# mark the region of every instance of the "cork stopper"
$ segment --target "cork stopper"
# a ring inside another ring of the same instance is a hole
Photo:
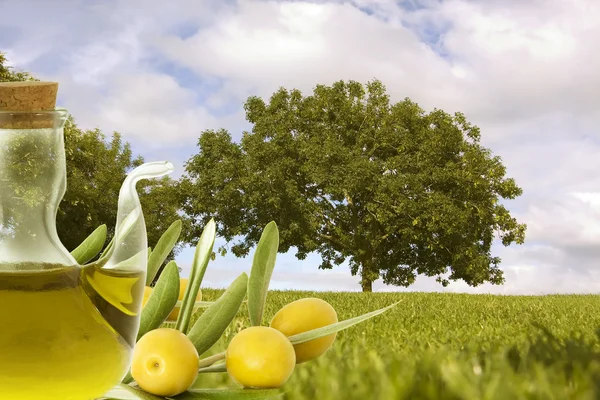
[[[25,113],[21,115],[16,114],[8,115],[0,113],[0,129],[27,129],[50,128],[54,126],[53,115],[43,114],[44,111],[52,111],[55,109],[58,89],[58,82],[52,82],[26,81],[24,82],[0,82],[0,112],[4,111],[13,112],[21,112]],[[42,114],[34,114],[37,112],[42,112]]]

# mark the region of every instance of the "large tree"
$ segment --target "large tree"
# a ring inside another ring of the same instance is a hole
[[[202,132],[198,142],[199,152],[188,160],[181,184],[185,211],[193,221],[187,240],[193,243],[198,237],[205,222],[213,215],[218,222],[218,231],[227,241],[235,255],[244,257],[257,242],[263,227],[272,219],[278,223],[281,235],[280,251],[285,252],[295,246],[297,259],[304,259],[310,252],[319,252],[323,261],[319,268],[328,269],[348,259],[352,274],[360,274],[363,291],[372,291],[372,281],[382,278],[386,284],[409,286],[419,274],[436,277],[444,287],[451,280],[462,280],[474,286],[487,282],[501,284],[504,280],[499,258],[491,254],[492,242],[498,237],[505,246],[524,242],[525,226],[512,217],[500,200],[517,198],[522,192],[513,179],[505,177],[505,168],[499,158],[480,145],[480,130],[459,113],[452,115],[437,109],[427,113],[409,99],[396,103],[391,102],[381,81],[373,81],[366,84],[339,81],[331,86],[318,85],[308,97],[297,90],[279,89],[268,101],[252,96],[245,102],[246,119],[253,124],[252,132],[244,132],[240,143],[233,142],[230,134],[224,130]]]
[[[128,172],[145,161],[141,156],[134,156],[129,143],[124,142],[120,134],[115,131],[109,140],[100,130],[82,130],[76,124],[72,116],[69,116],[64,129],[67,172],[67,190],[58,210],[57,225],[59,237],[69,251],[78,246],[85,237],[101,224],[107,224],[109,235],[113,235],[116,222],[119,190]],[[179,219],[176,189],[173,179],[165,178],[140,181],[137,186],[147,226],[149,246],[153,246],[162,234],[174,220]],[[4,55],[0,52],[0,82],[35,80],[28,72],[15,72],[8,66]]]

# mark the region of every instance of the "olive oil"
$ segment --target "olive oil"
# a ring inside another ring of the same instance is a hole
[[[139,314],[145,278],[145,272],[120,272],[91,265],[83,267],[33,263],[5,264],[0,264],[0,400],[90,400],[101,396],[122,380],[128,369],[139,325]]]

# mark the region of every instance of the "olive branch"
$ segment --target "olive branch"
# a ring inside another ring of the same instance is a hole
[[[270,283],[279,246],[279,232],[275,222],[270,222],[264,229],[255,251],[249,275],[245,272],[239,275],[215,302],[194,302],[200,288],[213,251],[216,234],[216,223],[211,219],[205,227],[196,247],[188,285],[182,301],[178,303],[179,289],[179,270],[175,261],[170,261],[163,269],[141,313],[137,341],[147,333],[162,326],[173,309],[177,306],[182,307],[174,327],[186,335],[193,344],[200,356],[218,342],[245,302],[252,326],[261,326]],[[160,397],[146,392],[139,387],[129,372],[121,383],[112,389],[99,400],[148,400],[167,399],[180,400],[203,399],[224,399],[257,400],[278,397],[284,393],[282,389],[209,389],[192,386],[186,391],[174,397]],[[336,333],[381,314],[399,303],[395,303],[381,309],[288,337],[292,345],[306,342]],[[160,238],[155,249],[149,252],[147,282],[152,282],[156,274],[177,242],[181,231],[181,221],[175,221]],[[71,253],[79,263],[85,263],[95,258],[101,251],[106,239],[106,225],[97,229]],[[225,364],[226,352],[200,358],[198,374],[228,372]],[[203,312],[190,328],[190,322],[196,308],[204,308]],[[106,249],[101,259],[107,255]]]

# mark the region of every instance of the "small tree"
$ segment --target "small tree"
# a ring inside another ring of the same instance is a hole
[[[461,279],[473,286],[488,282],[500,285],[504,280],[499,258],[491,255],[490,249],[496,234],[505,246],[524,242],[526,226],[517,222],[500,202],[500,198],[513,199],[523,193],[512,178],[507,178],[501,160],[479,144],[480,131],[460,114],[450,115],[439,109],[426,113],[409,99],[392,104],[383,85],[378,80],[366,84],[340,81],[331,86],[318,85],[311,96],[303,96],[300,91],[281,89],[273,94],[269,103],[251,96],[245,104],[247,120],[253,124],[252,132],[244,132],[241,143],[233,143],[229,132],[208,130],[202,133],[198,142],[199,153],[189,159],[181,185],[185,210],[194,223],[187,239],[191,244],[198,238],[201,228],[212,215],[219,223],[218,231],[229,243],[241,236],[231,249],[236,256],[244,256],[260,237],[260,227],[272,220],[277,221],[280,231],[280,252],[286,252],[293,246],[297,248],[296,257],[303,260],[309,252],[318,252],[323,260],[320,268],[328,269],[349,259],[352,274],[360,274],[363,291],[371,291],[373,281],[381,277],[386,284],[410,286],[418,274],[436,277],[442,285]]]

